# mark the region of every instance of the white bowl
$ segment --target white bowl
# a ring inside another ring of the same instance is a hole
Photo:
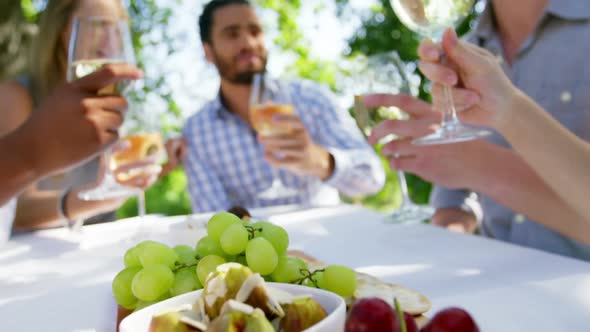
[[[344,300],[339,296],[333,293],[318,289],[297,285],[277,283],[266,283],[268,287],[276,288],[282,290],[294,295],[310,295],[321,304],[328,314],[326,318],[308,329],[304,332],[333,332],[344,331],[346,315],[346,306]],[[148,331],[151,320],[154,315],[169,310],[174,310],[185,304],[194,304],[201,294],[202,290],[198,290],[169,299],[145,308],[130,315],[123,320],[120,325],[120,332],[141,332]]]

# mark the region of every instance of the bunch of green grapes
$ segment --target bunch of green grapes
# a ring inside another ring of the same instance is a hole
[[[312,273],[303,260],[286,255],[290,240],[287,233],[282,227],[262,221],[252,223],[242,220],[230,213],[222,212],[213,216],[207,224],[207,235],[199,240],[194,249],[186,244],[171,248],[161,243],[153,241],[145,241],[128,250],[124,257],[125,268],[114,279],[112,285],[114,296],[118,304],[130,310],[137,310],[170,297],[201,289],[210,273],[214,272],[218,266],[227,262],[235,262],[247,266],[264,277],[268,281],[284,283],[295,283],[324,289],[338,294],[344,297],[351,296],[356,288],[356,274],[347,267],[333,265]]]
[[[153,241],[145,241],[131,248],[125,253],[124,260],[125,269],[119,272],[112,282],[112,290],[117,303],[123,307],[131,310],[140,309],[168,298],[202,288],[194,268],[198,262],[194,249],[189,246],[182,245],[171,248],[164,244]]]
[[[252,223],[243,221],[230,213],[221,213],[214,216],[207,224],[208,235],[200,240],[197,246],[197,256],[213,255],[212,263],[208,263],[201,271],[197,266],[197,274],[202,284],[207,276],[219,264],[228,261],[237,262],[247,266],[253,271],[259,273],[268,281],[284,283],[296,283],[324,289],[338,294],[344,297],[352,296],[356,288],[356,275],[352,269],[342,266],[332,265],[312,273],[303,260],[286,255],[289,244],[289,237],[285,229],[277,225],[268,222],[262,221]]]

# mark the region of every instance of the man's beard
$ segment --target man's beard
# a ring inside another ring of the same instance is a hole
[[[266,55],[259,56],[262,60],[262,68],[258,69],[252,69],[241,72],[236,72],[234,69],[234,63],[225,60],[221,57],[215,52],[213,52],[216,67],[221,77],[225,80],[238,85],[252,85],[254,75],[258,73],[262,73],[266,71],[267,59]]]

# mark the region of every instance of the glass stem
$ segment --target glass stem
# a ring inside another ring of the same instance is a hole
[[[114,177],[114,174],[112,173],[111,166],[111,162],[112,148],[108,148],[104,151],[103,155],[105,166],[105,178],[106,176],[110,176]]]
[[[459,124],[459,120],[457,116],[457,113],[452,93],[451,87],[447,85],[443,85],[444,102],[443,117],[441,123],[441,128],[443,129],[454,126],[454,125]],[[441,57],[441,63],[447,64],[446,54],[443,53]]]
[[[453,98],[452,93],[451,87],[445,85],[443,89],[444,94],[445,98],[445,110],[443,113],[443,119],[441,124],[443,128],[449,126],[450,126],[460,122],[457,116],[457,113]]]
[[[402,194],[402,206],[411,202],[411,200],[409,196],[409,193],[406,178],[404,172],[398,170],[397,173],[399,186],[401,190]]]
[[[273,178],[272,182],[271,187],[281,187],[283,184],[279,174],[279,170],[273,167],[272,170],[272,174]]]
[[[139,192],[137,197],[138,207],[138,215],[142,221],[146,214],[146,213],[145,192],[143,190]]]

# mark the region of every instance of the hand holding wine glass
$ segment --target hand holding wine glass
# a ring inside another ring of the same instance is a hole
[[[277,125],[273,119],[276,116],[295,116],[295,108],[291,103],[288,94],[284,91],[280,91],[280,87],[274,93],[274,97],[269,88],[266,74],[255,74],[253,80],[252,90],[250,98],[250,121],[253,127],[260,136],[272,137],[278,135],[289,135],[294,130],[288,124],[284,125]],[[272,171],[273,180],[270,187],[257,195],[262,199],[269,200],[287,197],[292,197],[296,195],[297,191],[284,185],[277,169],[273,166]],[[281,155],[277,155],[273,157],[279,159],[285,156]]]
[[[124,137],[114,150],[107,150],[104,154],[102,160],[103,169],[98,187],[78,192],[79,198],[83,200],[99,200],[127,198],[134,195],[138,195],[139,216],[143,216],[146,211],[144,193],[144,189],[156,181],[161,169],[160,163],[165,159],[165,154],[161,135],[152,129],[151,123],[144,126],[143,120],[152,118],[143,110],[134,105],[127,115],[124,127],[119,133]],[[126,20],[103,17],[77,17],[74,21],[69,49],[68,80],[73,80],[90,74],[108,64],[118,63],[135,64],[135,58],[128,24]],[[130,86],[129,82],[122,81],[107,86],[97,91],[99,95],[112,96],[120,96],[128,92]]]
[[[421,44],[418,52],[421,59],[419,67],[423,74],[433,82],[432,96],[435,104],[444,97],[442,85],[454,86],[459,80],[461,85],[455,86],[452,90],[453,99],[460,105],[467,105],[468,107],[459,106],[460,116],[463,120],[469,123],[497,128],[505,121],[506,111],[512,109],[511,105],[519,94],[518,90],[504,73],[496,57],[486,50],[458,39],[455,32],[449,28],[445,33],[442,43],[442,50],[430,41],[425,41]],[[444,64],[440,61],[443,51],[447,54],[449,63]]]
[[[107,17],[76,17],[73,24],[72,35],[70,39],[67,78],[71,81],[88,75],[108,64],[136,64],[127,20],[116,19]],[[105,165],[100,184],[95,188],[79,192],[79,197],[84,200],[99,200],[128,197],[138,193],[137,189],[123,186],[117,182],[113,174],[113,165],[111,161],[111,151],[107,150],[102,158]],[[129,81],[121,81],[104,87],[98,91],[98,95],[106,95],[123,96],[129,86]]]
[[[437,42],[441,41],[444,30],[457,24],[469,15],[475,0],[390,0],[392,6],[399,19],[410,29]],[[442,91],[444,95],[444,108],[442,121],[439,128],[433,133],[414,141],[415,144],[423,145],[455,143],[477,139],[488,136],[491,132],[487,130],[473,127],[462,124],[457,117],[457,113],[449,85],[444,85]]]
[[[145,190],[155,183],[159,176],[162,170],[161,164],[165,158],[161,137],[158,133],[152,133],[148,134],[142,134],[128,135],[123,138],[113,147],[110,161],[113,174],[117,182],[125,186],[132,187]],[[126,130],[124,125],[122,131]]]
[[[108,148],[119,139],[117,131],[121,125],[128,106],[126,99],[119,96],[96,96],[97,91],[122,81],[138,80],[143,74],[135,66],[122,64],[106,66],[94,73],[81,79],[66,83],[56,88],[54,92],[41,103],[38,109],[30,119],[20,128],[18,132],[43,133],[49,133],[49,135],[32,135],[28,141],[30,145],[28,154],[35,157],[31,160],[40,177],[55,174],[86,161],[94,155]]]
[[[305,125],[296,114],[293,105],[276,104],[268,101],[263,107],[255,106],[251,115],[253,125],[257,130],[259,143],[264,146],[265,154],[265,159],[273,168],[283,169],[299,176],[312,176],[324,181],[331,176],[333,171],[333,162],[332,157],[328,151],[314,142],[309,134]],[[276,81],[276,86],[273,93],[275,100],[282,101],[289,100],[287,87]]]

